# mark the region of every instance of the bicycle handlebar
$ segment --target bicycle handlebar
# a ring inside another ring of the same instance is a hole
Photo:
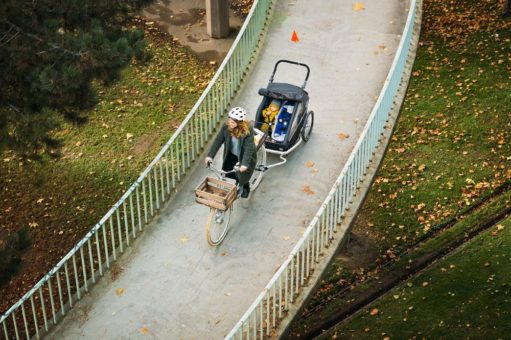
[[[225,178],[225,175],[239,171],[240,167],[239,165],[235,165],[233,169],[228,171],[225,171],[221,169],[218,169],[213,166],[213,162],[209,162],[207,166],[208,169],[213,172],[220,178]]]

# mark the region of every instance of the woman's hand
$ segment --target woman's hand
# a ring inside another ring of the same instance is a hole
[[[208,157],[205,158],[205,163],[206,167],[210,167],[209,166],[213,161],[213,159],[212,158],[208,156]]]
[[[239,170],[240,172],[241,173],[246,172],[248,169],[249,168],[245,166],[241,166]]]

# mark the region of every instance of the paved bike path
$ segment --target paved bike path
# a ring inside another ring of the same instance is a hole
[[[252,303],[293,248],[329,191],[356,143],[389,71],[406,19],[407,0],[372,0],[364,2],[365,10],[353,11],[354,2],[343,0],[294,0],[277,2],[271,25],[257,61],[243,89],[233,105],[246,107],[253,115],[262,98],[256,93],[260,87],[265,87],[277,59],[290,59],[311,65],[311,74],[307,88],[310,96],[309,108],[315,111],[315,123],[310,141],[297,148],[288,158],[288,162],[267,172],[260,186],[249,199],[237,201],[231,223],[232,227],[223,244],[217,248],[208,247],[204,233],[208,208],[194,203],[194,188],[208,172],[202,167],[193,172],[181,192],[168,204],[117,264],[115,281],[106,277],[72,310],[48,337],[58,339],[116,339],[147,338],[170,339],[219,339],[226,335]],[[301,84],[304,74],[299,68],[282,66],[275,80]],[[300,41],[296,43],[290,41],[293,30],[297,32]]]

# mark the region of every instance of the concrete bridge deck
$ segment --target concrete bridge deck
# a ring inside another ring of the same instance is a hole
[[[268,171],[258,189],[246,200],[237,201],[231,223],[232,227],[223,244],[217,248],[208,247],[204,234],[208,208],[194,203],[194,188],[208,172],[201,166],[189,176],[183,188],[119,261],[115,281],[105,277],[65,318],[47,337],[54,339],[129,339],[133,338],[184,339],[219,339],[226,335],[264,287],[281,263],[288,255],[321,204],[350,154],[362,130],[380,91],[393,59],[406,18],[407,0],[371,0],[364,2],[365,10],[353,11],[354,2],[345,0],[287,0],[277,2],[267,37],[256,63],[233,105],[246,107],[253,115],[260,102],[257,90],[265,86],[277,59],[290,59],[308,64],[312,70],[307,88],[310,96],[309,108],[315,111],[315,124],[311,140],[294,151],[286,164]],[[301,84],[304,74],[299,68],[282,67],[275,80]],[[300,41],[295,43],[290,40],[293,31],[297,32]],[[314,162],[312,167],[305,166],[307,162]]]

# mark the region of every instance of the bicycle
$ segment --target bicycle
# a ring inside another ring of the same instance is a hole
[[[206,167],[215,174],[216,178],[206,177],[202,183],[196,189],[196,202],[209,206],[210,210],[206,225],[206,238],[210,246],[217,246],[223,241],[227,234],[233,208],[233,204],[241,195],[242,189],[239,184],[234,184],[226,180],[228,174],[239,172],[239,164],[236,165],[233,170],[227,171],[215,168],[211,162]],[[264,146],[264,140],[265,136],[263,135],[257,144],[257,165],[253,174],[249,181],[250,189],[252,193],[259,185],[266,170],[266,152]]]

